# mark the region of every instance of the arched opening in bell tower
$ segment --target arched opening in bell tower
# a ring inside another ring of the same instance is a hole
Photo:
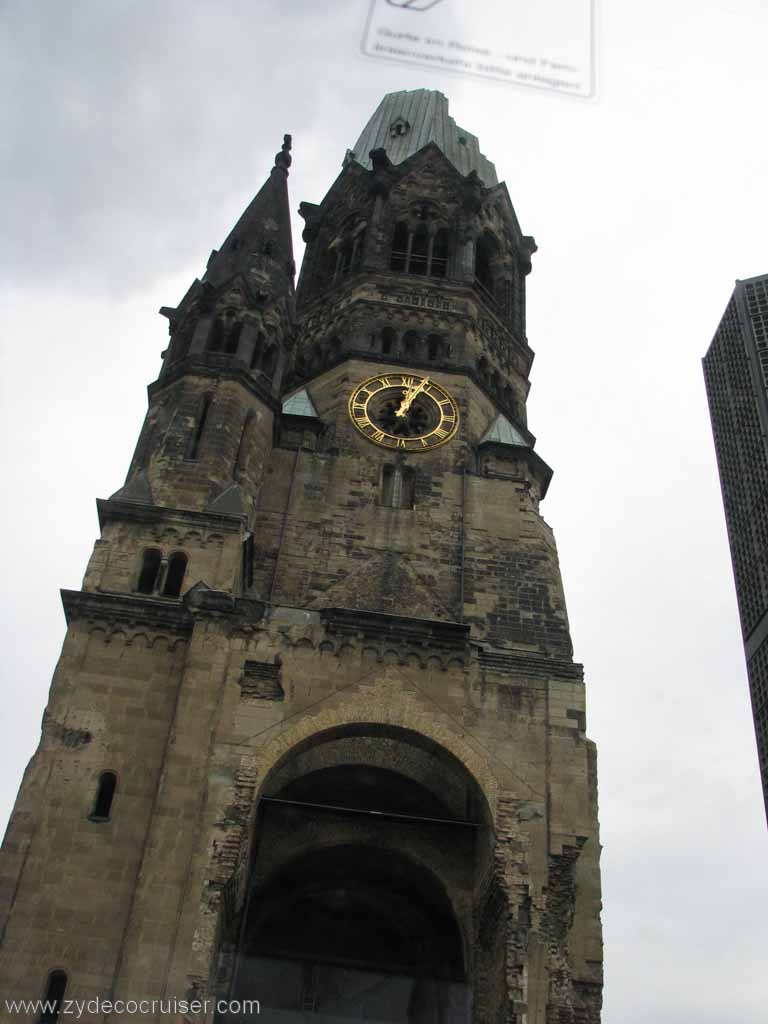
[[[249,879],[228,954],[222,956],[230,1001],[259,1000],[261,1015],[288,1024],[305,1020],[307,1013],[319,1021],[402,1022],[406,1024],[468,1024],[472,1018],[474,897],[488,871],[491,846],[487,806],[478,785],[459,761],[437,744],[409,730],[360,724],[325,731],[295,748],[270,774],[258,806]]]

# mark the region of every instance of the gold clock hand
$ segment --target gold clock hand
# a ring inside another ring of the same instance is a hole
[[[405,415],[409,408],[415,393],[413,386],[409,385],[403,389],[403,399],[400,405],[396,411],[396,416],[401,417]]]
[[[405,390],[403,399],[395,414],[399,417],[405,416],[416,396],[425,388],[429,381],[428,377],[423,379],[416,387],[409,387]]]

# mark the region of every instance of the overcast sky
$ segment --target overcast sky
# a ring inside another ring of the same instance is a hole
[[[764,1024],[768,1013],[768,845],[731,570],[700,363],[737,279],[768,272],[766,0],[602,0],[598,37],[599,97],[592,102],[370,59],[359,50],[369,0],[66,0],[0,0],[0,137],[3,155],[1,291],[4,515],[3,716],[0,722],[0,819],[6,821],[26,762],[36,747],[47,690],[65,630],[57,588],[78,588],[98,529],[94,502],[122,485],[168,333],[157,307],[176,304],[266,176],[285,131],[294,134],[291,202],[320,201],[383,93],[406,88],[438,88],[506,181],[523,229],[540,244],[529,283],[528,333],[536,354],[528,422],[556,476],[542,510],[558,540],[576,657],[586,665],[589,731],[599,749],[606,959],[605,1024]],[[478,19],[497,3],[465,0]],[[495,34],[514,33],[497,15]]]

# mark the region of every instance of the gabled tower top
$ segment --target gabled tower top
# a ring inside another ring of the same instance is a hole
[[[498,183],[495,167],[480,151],[478,138],[458,125],[448,114],[448,99],[438,91],[420,89],[390,93],[385,96],[365,127],[351,155],[358,162],[369,169],[373,166],[369,155],[372,150],[384,148],[392,164],[399,164],[431,142],[435,143],[464,176],[474,170],[487,187]]]

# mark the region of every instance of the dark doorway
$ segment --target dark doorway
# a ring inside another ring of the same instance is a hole
[[[307,1013],[324,1022],[412,1022],[416,1024],[466,1024],[470,1019],[461,934],[444,891],[429,872],[392,850],[350,845],[318,850],[299,857],[252,891],[242,936],[232,996],[236,1000],[259,999],[262,1017],[287,1024],[304,1020]]]

